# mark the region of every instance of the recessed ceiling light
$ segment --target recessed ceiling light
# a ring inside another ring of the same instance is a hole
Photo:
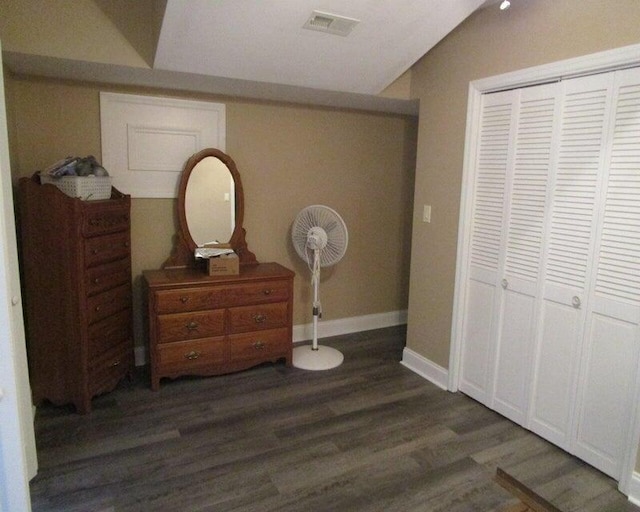
[[[501,4],[500,3],[500,8],[501,10],[505,10],[509,8],[511,4],[509,0],[503,0]]]

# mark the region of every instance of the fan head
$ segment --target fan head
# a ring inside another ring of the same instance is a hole
[[[346,225],[338,213],[329,207],[321,205],[312,205],[301,210],[294,221],[292,228],[292,241],[298,255],[305,261],[309,261],[308,251],[319,250],[320,260],[320,266],[325,267],[335,264],[344,256],[348,243],[348,235]]]

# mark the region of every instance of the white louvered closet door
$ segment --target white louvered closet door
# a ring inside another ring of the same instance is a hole
[[[548,202],[549,176],[553,161],[553,140],[559,112],[558,90],[560,84],[551,84],[521,90],[517,110],[517,125],[512,143],[514,150],[507,177],[508,191],[506,237],[501,265],[500,300],[493,400],[493,408],[519,424],[525,424],[527,419],[531,374],[531,365],[535,340],[535,331],[545,238],[545,220]]]
[[[640,68],[616,72],[612,101],[612,113],[603,175],[604,181],[601,195],[591,296],[586,306],[586,323],[577,401],[576,431],[573,452],[614,478],[620,478],[626,448],[629,444],[629,430],[639,364],[640,324]]]
[[[469,209],[465,274],[459,389],[465,393],[618,479],[625,464],[633,464],[625,449],[631,445],[631,420],[640,391],[640,69],[631,69],[483,96],[473,176],[473,197]]]
[[[510,143],[513,137],[516,120],[516,106],[519,95],[517,90],[483,96],[480,116],[481,122],[476,151],[476,164],[468,257],[467,297],[465,308],[459,389],[483,404],[490,406],[492,401],[497,327],[499,308],[498,290],[501,277],[500,272],[505,224],[505,199],[507,171],[513,150]]]
[[[608,74],[563,81],[562,108],[550,214],[546,250],[544,286],[533,377],[530,429],[569,451],[573,429],[572,424],[584,322],[588,280],[594,248],[594,234],[603,162],[613,76]]]

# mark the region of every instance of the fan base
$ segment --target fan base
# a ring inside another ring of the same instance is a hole
[[[344,357],[341,352],[333,348],[325,346],[318,346],[318,350],[313,350],[311,345],[305,345],[293,348],[293,366],[300,369],[318,371],[331,369],[337,367],[342,364]]]

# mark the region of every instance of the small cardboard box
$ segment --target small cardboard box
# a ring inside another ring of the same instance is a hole
[[[208,272],[211,276],[234,275],[239,275],[239,259],[236,253],[224,255],[208,258]]]

